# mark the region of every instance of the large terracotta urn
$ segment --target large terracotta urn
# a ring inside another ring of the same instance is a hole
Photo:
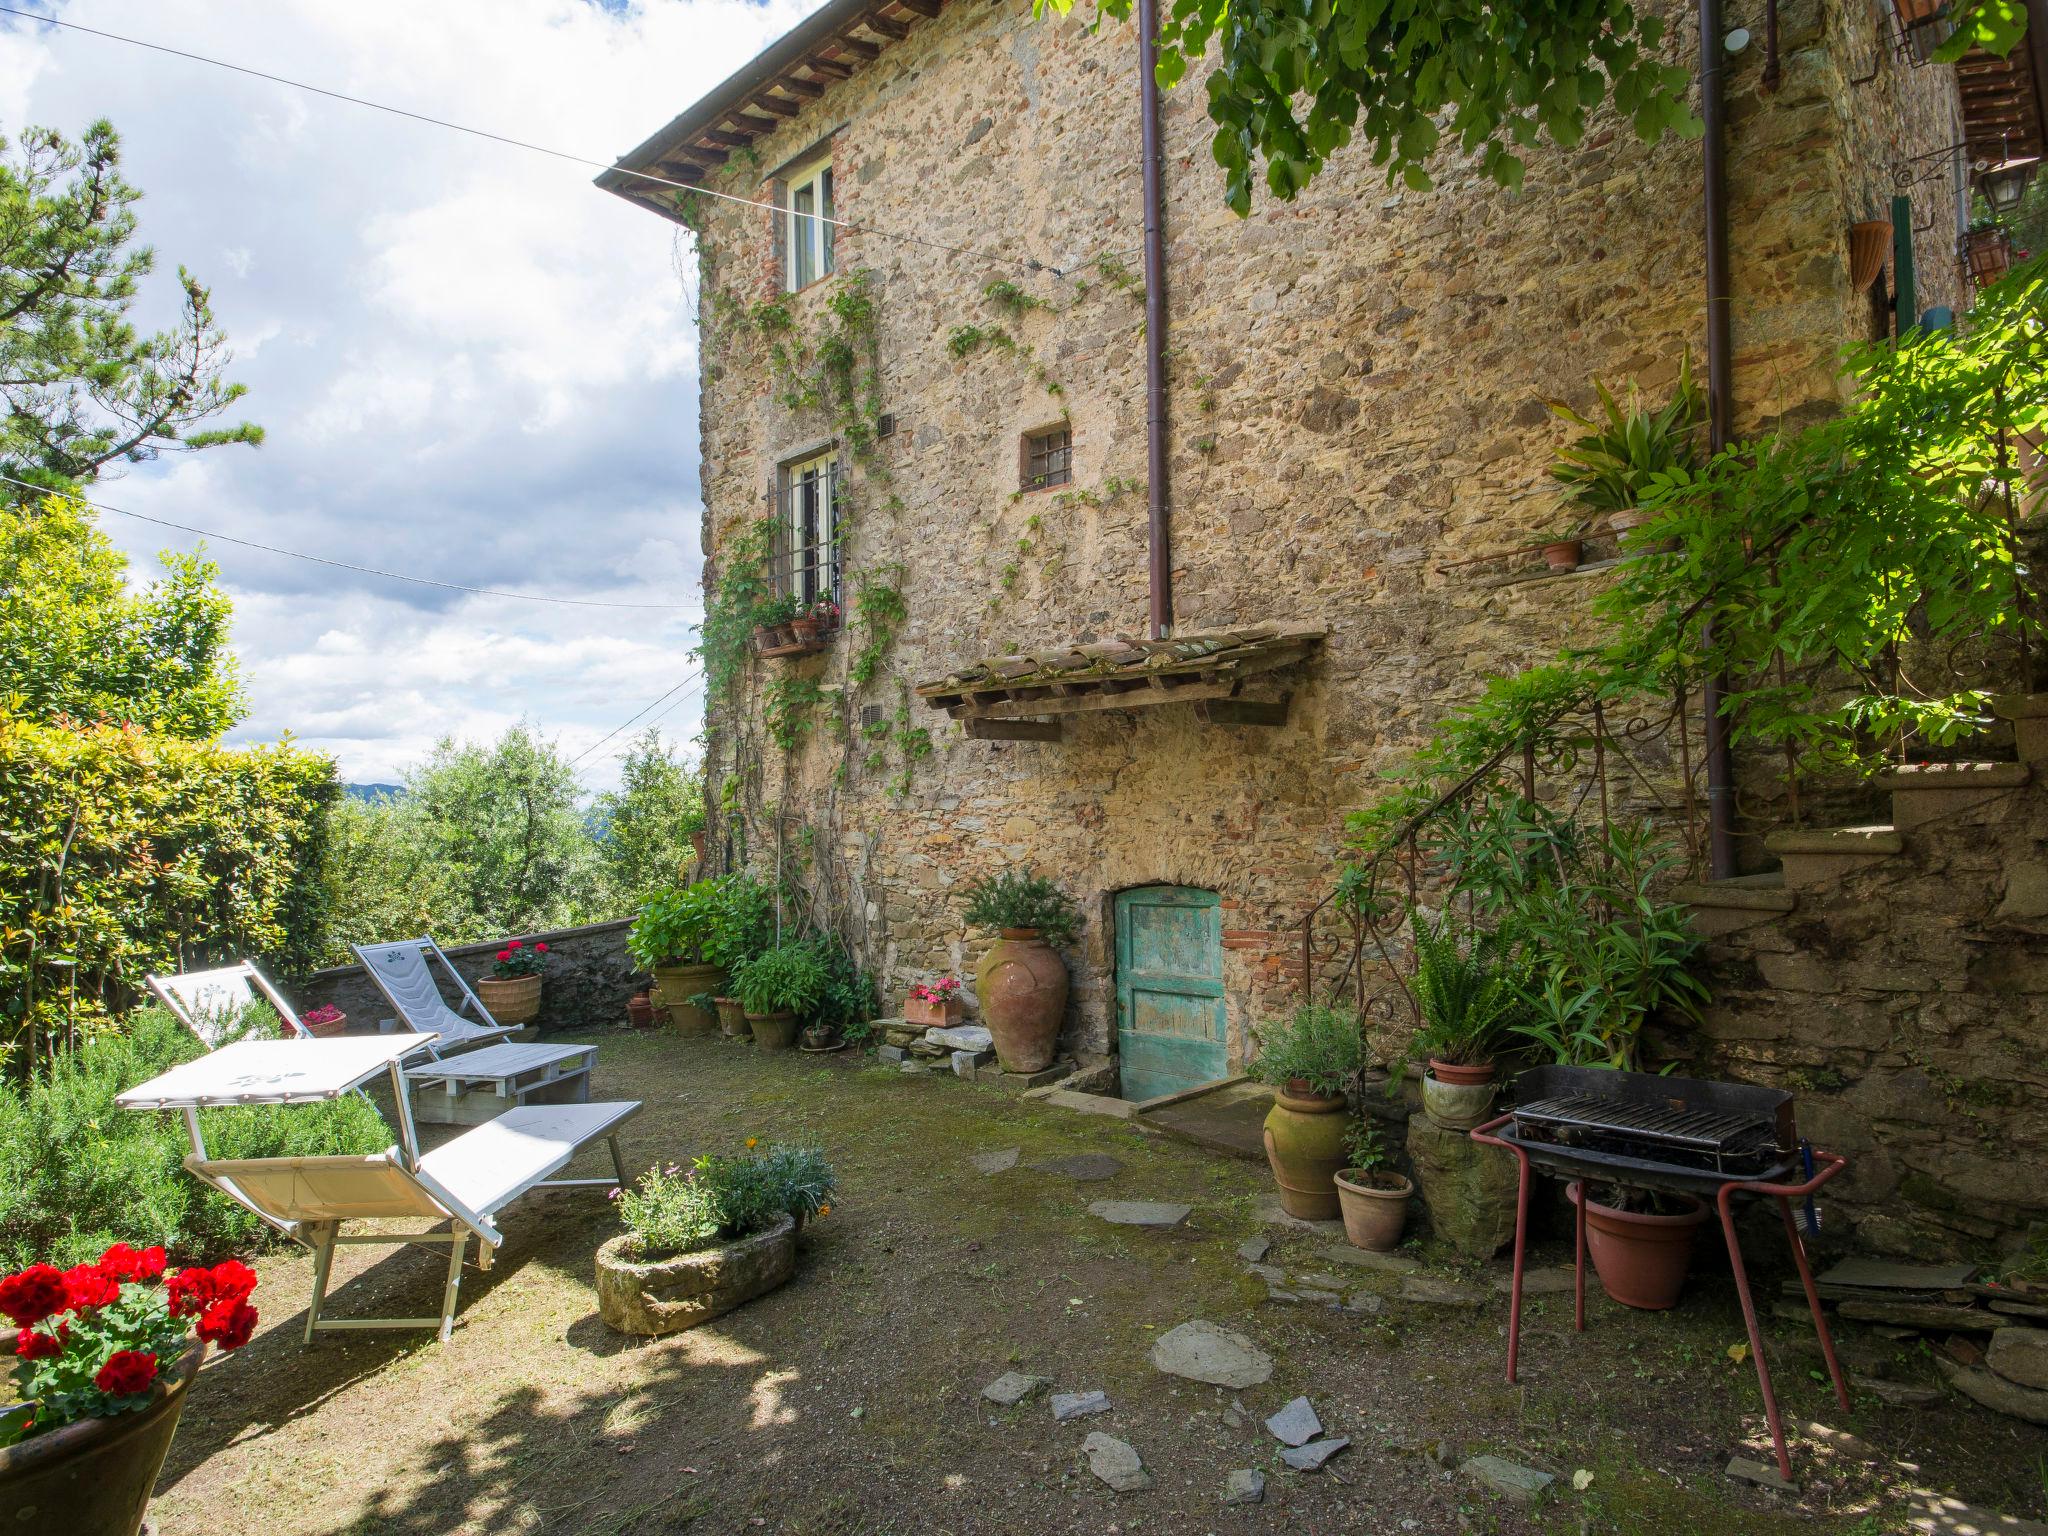
[[[1052,1064],[1070,990],[1066,966],[1056,951],[1033,929],[1003,929],[1001,938],[982,958],[974,978],[983,1023],[990,1030],[1000,1064],[1006,1072],[1024,1074],[1041,1071]]]
[[[1285,1213],[1304,1220],[1336,1220],[1341,1213],[1336,1177],[1349,1164],[1344,1143],[1346,1098],[1318,1095],[1305,1085],[1291,1081],[1281,1089],[1264,1123],[1264,1144]]]

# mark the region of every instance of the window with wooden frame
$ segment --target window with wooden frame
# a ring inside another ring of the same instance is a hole
[[[839,465],[836,450],[829,450],[786,464],[778,471],[777,546],[773,586],[778,594],[792,595],[807,608],[824,601],[839,603],[840,571],[838,536]]]
[[[795,292],[834,272],[834,181],[830,152],[793,169],[786,178],[787,198],[783,214],[784,283],[786,291]]]
[[[1021,459],[1021,489],[1028,491],[1068,485],[1072,480],[1072,454],[1071,427],[1062,425],[1026,434],[1023,440]]]

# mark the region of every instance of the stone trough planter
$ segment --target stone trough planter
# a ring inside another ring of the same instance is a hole
[[[604,1243],[596,1255],[596,1287],[600,1318],[616,1332],[653,1337],[684,1330],[712,1319],[786,1283],[794,1270],[797,1225],[786,1213],[768,1229],[728,1245],[643,1263],[634,1256],[635,1235],[624,1233]]]

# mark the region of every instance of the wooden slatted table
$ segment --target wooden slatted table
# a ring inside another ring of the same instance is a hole
[[[404,1073],[412,1093],[414,1119],[422,1123],[475,1125],[487,1122],[515,1105],[588,1103],[590,1078],[598,1048],[594,1045],[549,1045],[506,1042],[407,1067]]]

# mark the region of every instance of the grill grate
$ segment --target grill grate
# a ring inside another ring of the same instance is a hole
[[[1751,1115],[1697,1109],[1675,1100],[1654,1101],[1580,1092],[1542,1098],[1514,1109],[1519,1136],[1526,1142],[1544,1142],[1736,1176],[1758,1174],[1772,1165],[1778,1152],[1776,1128],[1770,1121]]]

